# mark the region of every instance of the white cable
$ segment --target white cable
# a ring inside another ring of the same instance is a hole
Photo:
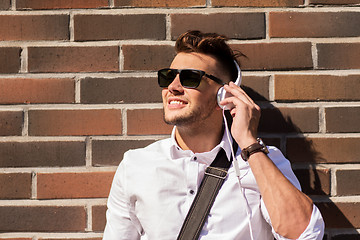
[[[233,159],[233,164],[238,181],[240,190],[243,197],[245,201],[246,205],[246,211],[249,222],[248,222],[250,233],[251,240],[254,240],[251,222],[252,214],[252,212],[245,194],[245,192],[242,186],[241,185],[241,180],[249,171],[249,169],[240,179],[240,171],[238,162],[235,156],[234,150],[232,145],[232,141],[230,139],[230,133],[225,115],[225,109],[223,109],[223,118],[225,123],[225,127],[227,134],[228,141],[230,144],[232,157]]]

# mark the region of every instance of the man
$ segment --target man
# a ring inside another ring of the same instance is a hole
[[[159,83],[162,88],[165,122],[174,126],[171,138],[158,141],[144,148],[127,151],[115,175],[108,202],[107,221],[103,239],[107,240],[124,239],[148,239],[153,240],[176,239],[204,175],[205,168],[210,165],[221,148],[225,150],[228,159],[231,159],[231,141],[235,141],[238,145],[236,160],[229,169],[227,177],[218,194],[200,234],[200,239],[261,239],[323,239],[324,224],[320,213],[309,197],[298,190],[300,186],[291,169],[289,161],[285,159],[279,150],[273,147],[268,148],[269,152],[258,151],[245,157],[245,162],[240,155],[241,151],[245,152],[249,146],[255,146],[257,142],[257,129],[261,110],[244,91],[233,83],[237,75],[237,70],[234,61],[236,57],[226,42],[226,38],[220,35],[190,31],[180,36],[176,43],[177,54],[169,68],[159,71]],[[235,107],[230,110],[233,121],[231,127],[232,140],[225,129],[222,110],[217,103],[216,98],[218,90],[222,86],[221,82],[227,83],[223,87],[231,96],[222,101],[221,105],[231,104]],[[240,175],[237,179],[233,164],[239,164]]]

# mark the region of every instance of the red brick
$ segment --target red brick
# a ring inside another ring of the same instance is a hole
[[[356,12],[271,12],[269,20],[270,23],[269,28],[269,33],[270,37],[355,37],[360,36],[360,28],[357,26],[360,21],[360,13]]]
[[[10,9],[11,5],[11,0],[4,0],[0,2],[0,9],[5,10],[6,10]]]
[[[104,231],[104,230],[106,223],[106,213],[107,207],[105,206],[93,206],[92,211],[92,217],[93,221],[92,223],[93,231]]]
[[[360,146],[360,138],[355,138],[348,137],[344,138],[288,138],[286,146],[286,154],[291,162],[299,162],[322,163],[359,163],[360,148],[353,147],[356,146]]]
[[[206,4],[206,0],[185,0],[181,1],[175,0],[160,0],[156,1],[148,0],[114,0],[114,3],[116,7],[156,7],[177,8],[192,7],[205,6]]]
[[[330,5],[337,5],[356,4],[360,4],[360,0],[309,0],[309,3],[312,4]]]
[[[145,77],[141,78],[136,77],[128,77],[126,78],[114,78],[110,79],[106,78],[86,78],[81,80],[81,103],[148,103],[161,102],[161,87],[160,89],[157,82],[157,78],[149,78]]]
[[[0,176],[0,183],[1,181],[0,190],[0,199],[23,199],[30,198],[31,196],[31,173],[1,173]]]
[[[127,115],[128,135],[147,135],[166,134],[170,134],[173,126],[167,125],[163,120],[163,109],[137,109],[135,110],[128,110]]]
[[[0,79],[0,103],[6,104],[29,103],[75,103],[75,83],[74,79],[55,79],[35,79],[17,78],[13,79],[9,78]]]
[[[16,5],[17,9],[59,9],[80,8],[98,8],[109,7],[109,5],[108,0],[75,0],[77,1],[69,0],[63,0],[59,1],[59,0],[54,1],[32,0],[17,0]]]
[[[81,15],[74,15],[74,35],[75,41],[102,40],[132,39],[143,39],[164,40],[166,36],[166,22],[164,14],[147,14],[125,15]]]
[[[63,206],[0,206],[0,231],[3,232],[62,232],[85,231],[86,225],[86,213],[85,208],[81,206],[77,207]]]
[[[332,236],[331,240],[359,240],[359,234],[353,233],[355,234],[346,234],[332,235]]]
[[[339,132],[343,133],[348,132],[360,132],[360,107],[334,107],[330,108],[325,108],[326,122],[326,131],[329,132]]]
[[[75,135],[79,136],[84,135],[122,135],[121,110],[111,109],[87,109],[85,110],[29,110],[29,135],[38,136],[62,136]]]
[[[29,72],[100,72],[119,71],[118,61],[119,63],[119,48],[116,46],[106,46],[104,47],[29,47],[28,52],[29,60],[28,64]]]
[[[244,70],[286,70],[305,69],[309,69],[313,68],[312,56],[311,49],[311,43],[307,42],[294,42],[290,43],[263,43],[241,44],[231,44],[233,50],[237,50],[241,52],[247,56],[240,59],[242,68]]]
[[[327,100],[360,100],[360,96],[358,92],[360,88],[360,75],[335,76],[333,75],[275,75],[275,100],[286,101],[295,101],[299,100],[304,101]]]
[[[278,1],[270,0],[212,0],[211,2],[213,7],[295,7],[300,6],[304,4],[304,0],[276,0]]]
[[[319,132],[319,116],[317,108],[266,108],[261,110],[261,116],[259,126],[259,132],[280,132],[284,133],[291,132]]]
[[[324,202],[322,203],[318,203],[316,204],[321,212],[325,222],[325,226],[328,228],[360,228],[360,202]]]
[[[255,101],[269,101],[269,77],[267,76],[262,77],[258,76],[245,76],[247,77],[243,77],[242,83],[242,87],[247,94]]]
[[[69,40],[69,15],[2,15],[0,18],[0,41],[25,40]]]
[[[264,142],[267,146],[275,146],[279,149],[281,149],[281,140],[280,138],[272,137],[262,136],[264,137],[261,137]]]
[[[319,69],[356,69],[360,68],[360,43],[324,43],[320,44],[317,44],[318,54],[318,65]]]
[[[92,162],[94,166],[118,165],[122,159],[125,152],[130,149],[134,149],[144,147],[155,141],[151,140],[92,140]]]
[[[124,58],[124,70],[157,70],[166,67],[168,67],[175,56],[175,51],[173,46],[165,45],[124,45],[122,47]]]
[[[0,136],[11,136],[13,135],[20,136],[22,135],[23,117],[23,112],[19,111],[0,111]]]
[[[104,198],[108,197],[114,173],[115,172],[85,172],[81,173],[37,173],[37,199],[53,199],[76,198]]]
[[[0,73],[18,73],[20,69],[20,62],[21,48],[13,47],[0,47]]]
[[[35,142],[0,142],[0,167],[56,167],[54,166],[62,167],[81,166],[85,166],[85,143],[75,141],[65,142],[47,141],[45,142],[37,141]]]
[[[360,195],[360,184],[359,186],[360,180],[360,170],[358,169],[345,169],[343,170],[337,170],[336,173],[336,177],[337,195]]]
[[[170,14],[171,22],[171,37],[173,40],[183,33],[187,31],[192,29],[196,29],[200,30],[204,32],[216,32],[220,34],[225,35],[230,38],[245,39],[260,39],[265,38],[265,17],[264,13],[216,13],[212,14]]]
[[[300,182],[302,189],[302,190],[305,194],[312,195],[329,195],[330,193],[330,170],[328,169],[295,169],[294,172]]]

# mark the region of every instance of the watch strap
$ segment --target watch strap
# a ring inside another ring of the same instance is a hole
[[[257,138],[257,142],[252,144],[249,146],[243,149],[242,148],[241,156],[245,162],[246,161],[247,161],[252,154],[259,152],[265,152],[263,153],[267,154],[269,153],[267,148],[260,138]]]

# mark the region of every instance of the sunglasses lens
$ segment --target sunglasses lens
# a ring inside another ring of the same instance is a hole
[[[165,88],[169,86],[175,78],[177,74],[177,72],[171,69],[163,69],[158,71],[158,83],[160,87]]]
[[[199,70],[184,69],[180,71],[180,81],[183,87],[191,88],[195,88],[199,86],[201,79],[204,74],[205,73]],[[163,88],[167,88],[173,81],[176,77],[178,70],[174,69],[163,69],[158,71],[158,82],[159,86]]]
[[[180,74],[180,78],[181,84],[185,87],[191,88],[195,88],[199,86],[201,79],[203,75],[201,71],[197,70],[193,70],[185,69],[187,70],[182,70]]]

